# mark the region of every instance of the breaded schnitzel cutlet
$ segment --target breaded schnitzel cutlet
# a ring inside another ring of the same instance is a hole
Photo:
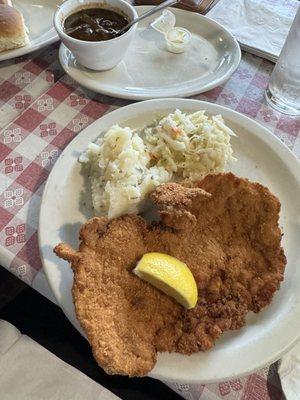
[[[250,311],[258,312],[270,303],[283,278],[286,259],[281,244],[281,232],[278,225],[280,202],[265,186],[228,174],[207,175],[196,187],[188,187],[175,183],[162,184],[150,195],[161,217],[161,222],[149,224],[141,217],[134,215],[126,215],[110,221],[106,218],[92,218],[82,228],[80,234],[81,244],[77,252],[65,244],[60,244],[54,249],[57,255],[70,262],[74,273],[73,296],[77,317],[87,335],[97,362],[107,373],[134,376],[144,376],[155,366],[157,352],[176,352],[187,354],[210,349],[224,331],[242,328],[245,323],[246,314]],[[159,252],[171,255],[186,263],[193,273],[198,287],[199,297],[196,307],[190,310],[185,309],[170,298],[136,276],[131,271],[146,252]]]

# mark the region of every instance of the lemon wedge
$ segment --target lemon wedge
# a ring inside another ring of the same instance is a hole
[[[144,254],[133,271],[135,274],[143,280],[151,284],[155,287],[176,300],[183,306],[188,309],[195,307],[198,297],[197,285],[191,272],[187,265],[176,258],[166,254],[154,252]]]

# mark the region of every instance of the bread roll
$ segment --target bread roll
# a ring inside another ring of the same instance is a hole
[[[24,46],[29,43],[29,42],[23,17],[21,13],[10,5],[11,4],[10,0],[0,0],[0,51],[8,50]]]

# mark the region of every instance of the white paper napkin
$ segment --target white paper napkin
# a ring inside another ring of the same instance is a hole
[[[295,347],[286,354],[281,361],[278,371],[281,381],[282,388],[287,400],[300,400],[300,342]]]
[[[112,393],[76,369],[61,360],[27,336],[21,334],[13,325],[0,319],[0,400],[113,400],[120,399]]]
[[[298,0],[221,0],[206,14],[211,18],[218,22],[222,25],[234,35],[244,50],[272,61],[276,62],[286,38],[299,4]]]

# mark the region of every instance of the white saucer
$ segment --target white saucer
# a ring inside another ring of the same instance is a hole
[[[194,95],[212,89],[227,80],[236,69],[240,61],[241,54],[239,45],[232,35],[216,22],[202,15],[177,9],[171,9],[176,17],[176,25],[188,29],[192,34],[192,39],[189,47],[184,53],[174,54],[167,51],[163,35],[148,26],[157,16],[152,16],[139,23],[135,38],[122,62],[112,70],[101,72],[89,70],[77,63],[72,53],[62,44],[59,53],[60,62],[66,73],[83,86],[96,92],[116,97],[137,100],[165,97],[184,97]],[[143,14],[152,7],[146,6],[136,7],[139,15]]]

